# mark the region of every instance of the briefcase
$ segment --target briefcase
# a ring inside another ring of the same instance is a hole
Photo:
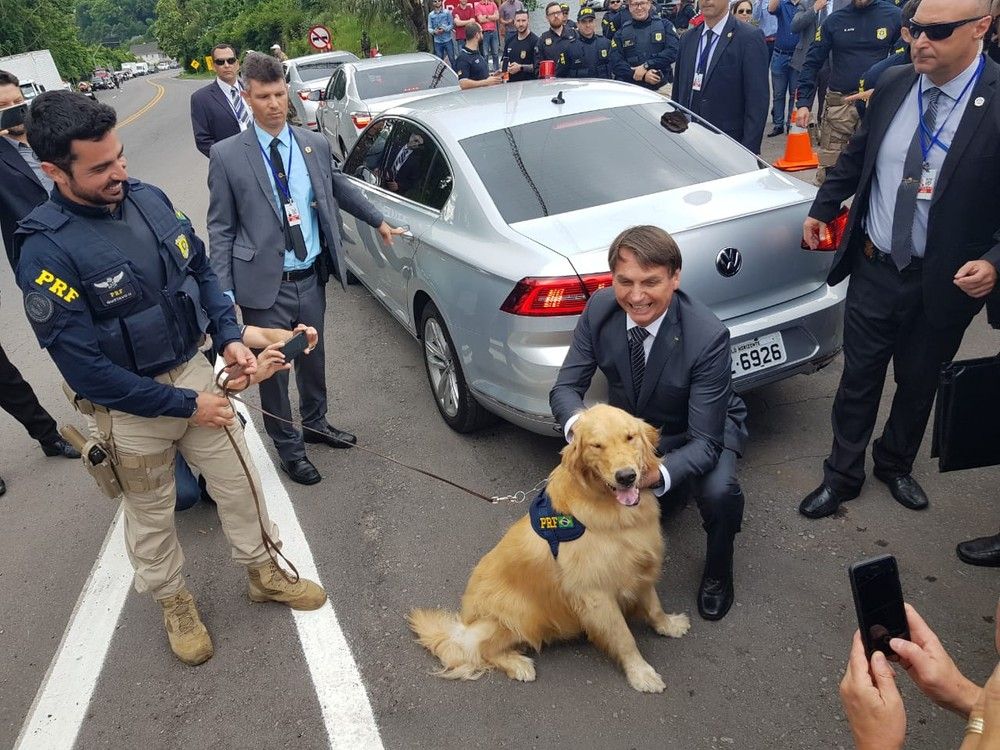
[[[936,404],[931,456],[939,458],[939,471],[943,472],[996,465],[1000,464],[1000,353],[998,356],[952,362],[944,365],[941,370]]]

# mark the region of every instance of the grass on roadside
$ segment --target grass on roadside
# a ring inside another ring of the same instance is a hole
[[[416,41],[395,20],[385,17],[376,17],[366,24],[360,16],[344,12],[335,12],[322,15],[319,22],[327,26],[331,32],[334,49],[350,51],[361,57],[361,38],[362,30],[366,30],[373,46],[377,46],[382,54],[395,54],[416,51]],[[315,52],[304,39],[292,43],[286,51],[291,56],[307,55]]]

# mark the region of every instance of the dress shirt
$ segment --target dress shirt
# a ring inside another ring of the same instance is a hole
[[[892,244],[892,228],[897,192],[903,177],[903,170],[907,152],[918,124],[918,86],[925,91],[934,85],[925,75],[921,74],[891,121],[877,155],[866,221],[866,230],[874,245],[884,253],[890,252]],[[974,87],[970,85],[964,96],[958,101],[964,87],[973,78],[981,60],[981,54],[961,74],[938,88],[942,91],[937,101],[935,131],[942,130],[938,138],[946,147],[950,147]],[[927,225],[931,200],[917,199],[912,233],[914,257],[923,257],[926,251]],[[935,144],[926,157],[931,169],[936,170],[939,182],[946,152]]]
[[[315,205],[316,199],[306,163],[297,142],[293,138],[287,123],[277,137],[279,141],[278,149],[288,176],[290,193],[300,213],[302,231],[308,256],[303,260],[296,258],[293,248],[285,248],[284,271],[302,270],[311,267],[320,253],[320,237],[318,215]],[[280,195],[276,185],[274,175],[268,163],[270,151],[270,144],[274,137],[254,123],[258,141],[263,151],[261,157],[272,188],[272,195],[280,212],[284,212],[284,197]]]
[[[704,52],[704,45],[711,44],[705,66],[706,73],[711,65],[712,60],[721,40],[724,27],[729,19],[729,12],[712,27],[706,27],[702,34],[697,51],[695,71],[697,74],[697,63],[700,58],[700,54]],[[710,30],[714,35],[710,41],[705,38]],[[652,329],[649,333],[653,334]],[[646,339],[648,341],[652,336]]]
[[[42,170],[40,161],[29,145],[20,141],[5,135],[4,137],[17,151],[31,169],[45,190],[50,193],[53,187],[53,182]]]
[[[660,316],[645,327],[649,335],[643,340],[644,358],[647,363],[648,361],[654,341],[664,319],[669,311],[669,307]],[[663,487],[652,489],[654,495],[661,496],[667,493],[671,486],[671,478],[665,466],[661,462],[659,469],[664,483]],[[580,415],[576,414],[569,419],[564,427],[564,431],[567,442],[572,441],[572,427]],[[626,336],[630,330],[638,325],[626,313],[626,327],[625,332]]]
[[[237,96],[240,96],[243,89],[238,79],[237,83],[234,87],[217,77],[216,82],[223,92],[228,103],[242,131],[247,129],[248,125],[241,121],[237,114],[233,102],[233,91],[235,91]],[[244,101],[244,106],[247,108],[248,120],[252,120],[252,114],[248,106]]]
[[[752,18],[758,25],[765,37],[769,38],[773,37],[777,34],[778,26],[777,16],[771,15],[767,8],[768,0],[754,0]]]

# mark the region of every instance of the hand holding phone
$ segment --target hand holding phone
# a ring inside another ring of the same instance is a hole
[[[284,344],[281,348],[286,364],[291,362],[308,348],[308,341],[305,331],[300,331],[287,341]]]
[[[28,105],[25,101],[21,103],[16,104],[0,109],[0,130],[5,132],[13,128],[21,127],[24,123]]]
[[[891,638],[901,638],[909,640],[910,636],[896,560],[889,554],[852,564],[849,569],[852,591],[854,598],[859,628],[866,656],[870,660],[874,651],[881,651],[888,659],[898,661],[898,657],[889,645]]]

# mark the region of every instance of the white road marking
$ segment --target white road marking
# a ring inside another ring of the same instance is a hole
[[[18,750],[70,750],[74,745],[99,677],[134,575],[125,550],[120,507],[78,600],[57,652],[39,689],[14,748]],[[330,601],[314,612],[292,612],[321,710],[330,745],[337,750],[383,750],[383,746],[364,684]],[[302,576],[320,582],[312,554],[289,497],[251,420],[245,426],[245,439],[261,480],[270,515],[280,528],[283,552],[294,562]]]

